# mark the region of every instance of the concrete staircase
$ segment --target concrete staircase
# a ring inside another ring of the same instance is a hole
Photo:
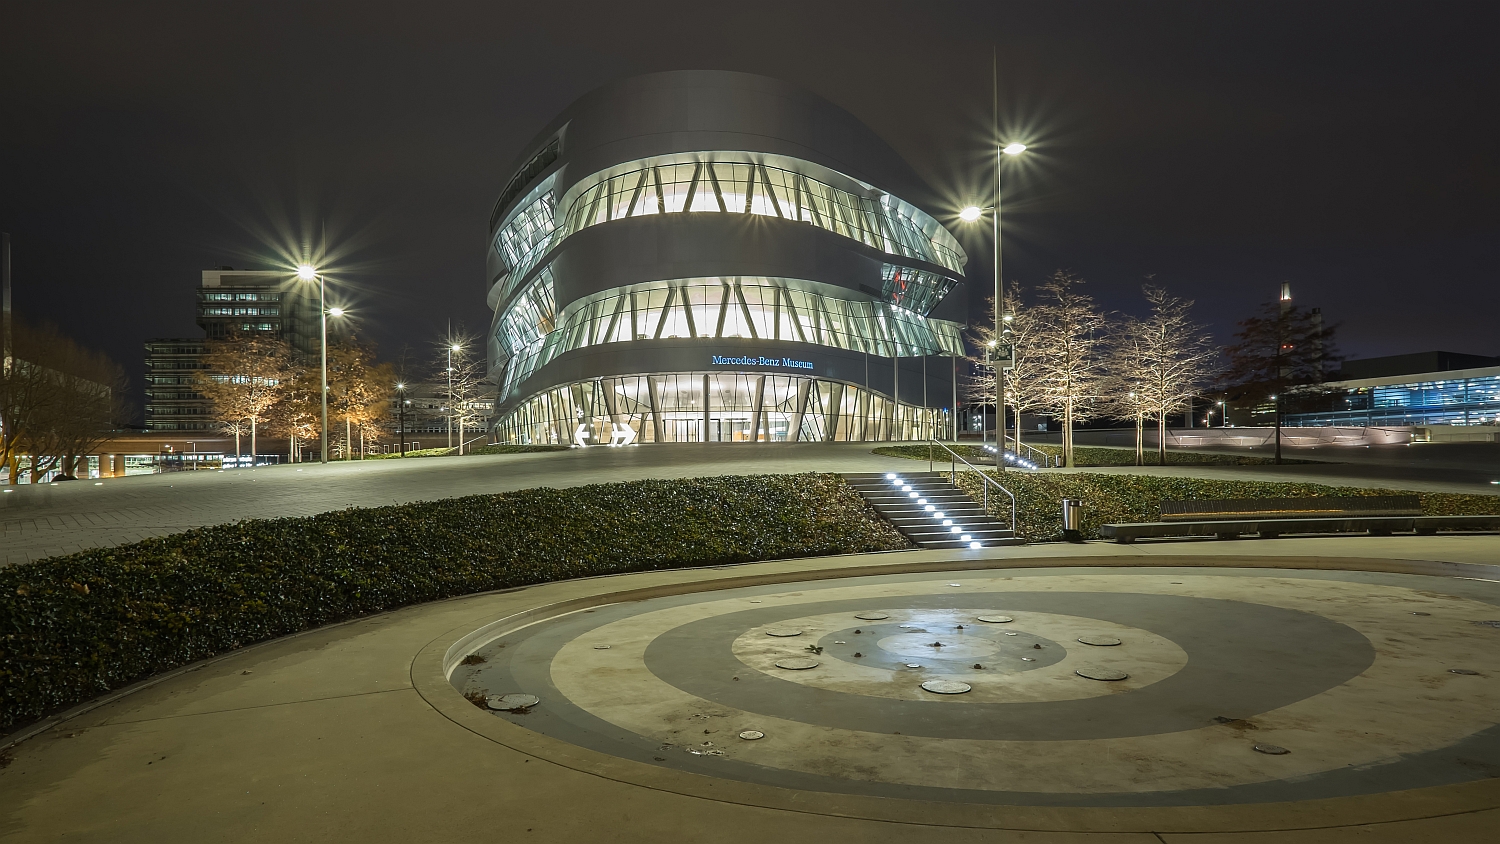
[[[1023,540],[1016,537],[1008,525],[992,519],[965,493],[949,482],[947,474],[935,472],[905,472],[901,473],[850,473],[843,475],[848,483],[887,520],[918,546],[925,549],[962,548],[1023,544]]]

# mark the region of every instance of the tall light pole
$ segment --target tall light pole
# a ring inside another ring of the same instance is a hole
[[[1000,165],[1003,156],[1019,156],[1028,148],[1022,143],[1011,143],[997,149],[995,163],[994,200],[992,205],[987,207],[969,206],[960,211],[960,218],[966,222],[976,222],[986,210],[992,212],[993,236],[994,308],[994,343],[998,343],[1004,335],[1004,322],[1010,318],[1003,314],[1003,293],[1001,219],[1001,174]],[[1003,379],[1004,361],[1013,359],[1013,351],[994,365],[997,418],[997,444],[1001,453],[996,463],[1003,469],[1004,435],[1005,426],[1004,419]]]
[[[395,386],[399,394],[398,403],[398,428],[399,450],[400,455],[404,458],[405,448],[404,413],[407,402],[405,397],[406,395],[405,383],[399,383]]]
[[[453,446],[453,418],[454,408],[453,385],[453,373],[452,356],[453,352],[458,350],[458,345],[450,345],[447,351],[448,402],[447,413],[447,445],[450,450]]]
[[[327,351],[327,317],[331,315],[337,317],[343,315],[344,311],[339,308],[327,309],[326,304],[325,278],[313,265],[303,264],[298,267],[298,279],[305,282],[316,280],[318,284],[320,321],[321,386],[320,463],[328,463],[328,374]]]

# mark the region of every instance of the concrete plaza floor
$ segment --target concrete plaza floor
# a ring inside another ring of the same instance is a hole
[[[1469,781],[1379,794],[1276,802],[1135,807],[980,805],[798,790],[669,770],[534,733],[470,705],[448,681],[447,672],[483,626],[504,618],[512,628],[530,617],[699,590],[900,572],[1054,569],[1047,578],[1100,577],[1101,567],[1126,574],[1229,573],[1229,567],[1403,572],[1417,575],[1434,601],[1484,594],[1500,576],[1500,536],[1358,537],[1038,546],[849,556],[569,581],[428,604],[253,646],[105,699],[17,746],[0,774],[0,834],[7,842],[314,841],[390,842],[519,839],[541,842],[682,841],[1204,842],[1331,842],[1490,841],[1500,817],[1500,778],[1477,774]],[[1476,709],[1453,695],[1423,692],[1433,723],[1476,717]],[[1142,761],[1101,751],[1091,759],[1099,777],[1135,778]],[[1481,676],[1458,678],[1493,696],[1499,670],[1475,662]],[[1500,631],[1471,625],[1466,615],[1456,636],[1470,644]],[[1446,640],[1421,643],[1440,658],[1431,670],[1443,677]],[[1375,643],[1382,657],[1397,656],[1388,640]]]
[[[0,565],[118,544],[241,519],[303,516],[352,507],[369,507],[541,487],[562,487],[641,479],[743,474],[885,471],[892,466],[910,469],[912,461],[872,455],[872,444],[809,444],[742,446],[712,444],[670,444],[636,448],[593,448],[541,453],[299,464],[219,472],[187,472],[6,488],[0,495]]]
[[[597,448],[533,454],[302,464],[223,472],[189,472],[32,486],[4,487],[0,497],[0,565],[108,546],[239,519],[303,516],[350,507],[368,507],[544,486],[557,487],[639,479],[761,473],[911,471],[923,462],[872,455],[876,443],[812,444],[663,444],[621,449]],[[1472,473],[1448,466],[1425,466],[1415,474],[1380,462],[1250,467],[1143,467],[1077,470],[1273,480],[1299,480],[1367,487],[1389,486],[1430,491],[1496,493],[1500,487],[1478,482]]]

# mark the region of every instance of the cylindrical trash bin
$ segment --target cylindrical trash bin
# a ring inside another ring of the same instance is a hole
[[[1081,500],[1068,498],[1061,501],[1062,512],[1063,532],[1065,541],[1074,542],[1082,542],[1081,525],[1081,512],[1084,504]]]

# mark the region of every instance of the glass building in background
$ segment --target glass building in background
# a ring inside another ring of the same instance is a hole
[[[847,112],[786,82],[742,73],[697,71],[654,74],[619,81],[582,97],[545,128],[519,157],[492,213],[488,248],[489,376],[498,386],[492,432],[499,443],[546,443],[879,441],[921,439],[951,431],[955,357],[962,355],[964,249],[935,216],[931,190],[889,146]]]

